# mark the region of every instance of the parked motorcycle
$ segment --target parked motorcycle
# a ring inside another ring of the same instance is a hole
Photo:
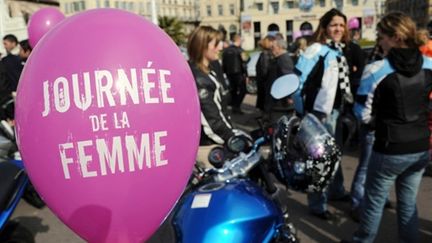
[[[10,243],[15,242],[26,243],[30,243],[34,242],[34,235],[27,229],[16,222],[9,220],[21,199],[22,197],[31,205],[37,208],[43,208],[45,204],[33,187],[29,180],[19,153],[17,148],[14,130],[6,119],[13,120],[13,98],[3,103],[0,107],[1,120],[0,121],[0,242],[6,242]]]
[[[30,243],[34,242],[33,234],[23,226],[15,222],[9,220],[20,200],[26,191],[29,184],[28,178],[21,160],[8,159],[0,162],[0,242],[6,242],[10,243],[15,242]],[[7,143],[7,140],[2,135],[0,144],[1,150],[13,146],[13,144]],[[4,123],[0,123],[0,129],[5,135],[5,131],[10,130]]]
[[[178,242],[297,242],[293,226],[287,221],[288,217],[284,217],[284,213],[270,195],[248,177],[248,172],[262,161],[259,150],[260,146],[266,142],[266,138],[262,137],[255,142],[252,148],[247,154],[242,152],[236,157],[225,162],[221,169],[212,169],[204,173],[200,183],[185,194],[176,206],[173,224]],[[228,147],[239,147],[238,142],[240,138],[235,137],[228,142]],[[218,157],[223,158],[224,155],[217,155],[218,151],[212,151],[210,157]]]
[[[322,125],[312,114],[301,119],[292,115],[291,117],[283,117],[278,123],[272,136],[266,135],[255,140],[250,150],[245,153],[240,151],[247,147],[248,140],[241,137],[235,137],[229,140],[226,145],[236,156],[227,159],[223,149],[219,148],[211,151],[209,161],[217,167],[198,174],[198,184],[187,189],[174,210],[173,223],[177,242],[298,242],[294,226],[290,223],[285,204],[280,198],[281,191],[275,186],[275,182],[263,165],[264,160],[260,151],[261,145],[271,142],[272,154],[269,161],[275,169],[281,182],[293,189],[305,191],[320,191],[325,190],[334,174],[340,159],[340,153],[333,139]],[[287,75],[275,81],[275,98],[284,98],[297,90],[299,83],[298,78],[294,75]],[[260,181],[252,180],[249,172],[255,168],[260,171]]]

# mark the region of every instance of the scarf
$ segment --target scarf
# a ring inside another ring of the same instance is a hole
[[[354,101],[353,96],[351,92],[349,77],[349,67],[346,59],[344,55],[343,54],[343,49],[346,45],[343,43],[335,43],[335,42],[331,40],[327,40],[327,44],[330,48],[338,51],[341,55],[340,55],[336,57],[338,65],[338,81],[339,87],[341,91],[342,97],[342,104],[346,102],[347,103],[352,104]]]

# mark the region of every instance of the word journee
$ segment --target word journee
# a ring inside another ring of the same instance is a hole
[[[141,102],[146,104],[175,103],[174,97],[168,97],[168,91],[171,87],[171,84],[167,82],[167,76],[171,75],[171,71],[162,69],[158,70],[141,68],[141,72],[137,72],[137,69],[131,68],[129,74],[123,69],[117,69],[117,78],[115,81],[111,72],[107,70],[95,70],[92,77],[89,72],[85,72],[79,75],[76,73],[71,75],[73,103],[77,108],[86,111],[94,102],[98,109],[106,106],[105,99],[108,103],[108,106],[113,107],[119,104],[123,106],[127,104],[127,93],[135,106]],[[48,80],[43,82],[44,106],[43,117],[48,116],[51,112],[50,93],[53,93],[54,109],[58,112],[63,113],[68,111],[72,104],[70,90],[71,89],[70,82],[66,77],[61,76],[55,79],[51,88]],[[84,91],[80,93],[79,84],[81,75],[83,79]],[[113,86],[116,93],[118,92],[120,100],[116,102],[113,93]],[[95,84],[95,95],[92,95],[91,83]],[[151,76],[160,82],[158,84],[150,79]],[[142,90],[143,97],[139,97],[140,90]],[[138,86],[138,77],[142,84]],[[158,92],[152,91],[156,88]],[[96,97],[96,101],[93,101],[94,97]]]

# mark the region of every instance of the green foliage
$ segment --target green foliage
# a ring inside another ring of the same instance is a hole
[[[159,27],[163,29],[173,40],[177,45],[181,45],[185,43],[186,41],[186,37],[184,29],[184,23],[179,20],[175,17],[162,16],[158,17]]]
[[[360,39],[359,44],[362,48],[371,47],[373,47],[374,46],[376,42],[374,40],[364,39]]]

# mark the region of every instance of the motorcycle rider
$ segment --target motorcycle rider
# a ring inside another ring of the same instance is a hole
[[[189,38],[187,47],[189,58],[189,64],[195,79],[198,91],[201,109],[201,133],[200,146],[197,161],[202,162],[204,167],[212,167],[208,164],[207,154],[216,145],[223,145],[228,139],[236,134],[236,130],[234,129],[230,118],[227,114],[226,108],[223,104],[223,86],[220,74],[222,70],[216,70],[221,66],[217,65],[211,65],[212,61],[218,61],[219,53],[222,49],[222,40],[220,32],[209,26],[201,26],[193,31]]]

